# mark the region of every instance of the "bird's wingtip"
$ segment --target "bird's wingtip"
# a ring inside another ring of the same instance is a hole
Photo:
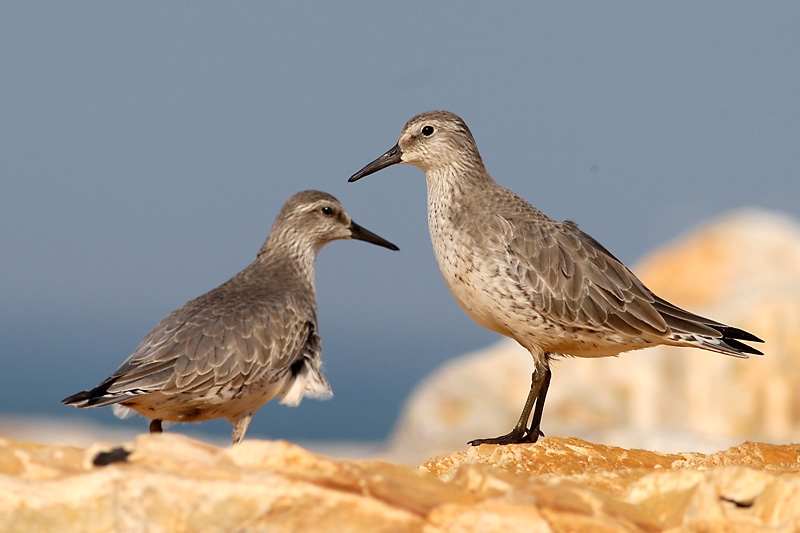
[[[61,400],[61,403],[65,405],[74,405],[85,402],[91,397],[89,395],[90,391],[82,391],[75,394],[69,396]]]

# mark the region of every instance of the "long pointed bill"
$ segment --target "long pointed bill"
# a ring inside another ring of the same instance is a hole
[[[391,250],[398,251],[399,249],[397,246],[390,242],[364,228],[354,222],[351,221],[350,229],[351,233],[351,238],[367,242],[387,248]]]
[[[366,176],[374,173],[382,169],[395,164],[401,163],[403,153],[397,143],[394,147],[373,161],[349,178],[348,182],[354,182]]]

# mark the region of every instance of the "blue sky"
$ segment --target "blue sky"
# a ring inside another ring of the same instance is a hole
[[[800,216],[800,4],[792,2],[547,3],[411,2],[380,4],[348,1],[335,3],[89,2],[7,2],[0,6],[0,337],[4,371],[0,377],[0,411],[113,419],[109,409],[81,412],[60,406],[57,400],[106,378],[167,312],[228,279],[252,260],[282,203],[296,191],[315,187],[337,195],[357,222],[401,246],[399,254],[356,242],[334,243],[320,253],[317,278],[324,357],[336,397],[328,403],[306,400],[297,410],[272,405],[254,417],[251,435],[293,438],[379,438],[385,436],[412,384],[444,360],[497,339],[465,317],[447,292],[434,261],[426,228],[424,175],[417,169],[399,165],[351,185],[346,178],[394,144],[403,122],[420,111],[441,108],[459,113],[470,125],[492,176],[556,219],[571,218],[628,264],[706,218],[751,204]],[[206,425],[209,431],[228,432],[222,423]]]

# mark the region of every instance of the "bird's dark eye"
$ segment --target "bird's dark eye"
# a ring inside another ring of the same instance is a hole
[[[334,212],[332,208],[328,206],[325,206],[321,208],[322,213],[328,216],[330,216],[334,214]]]
[[[421,130],[423,135],[427,137],[431,136],[434,132],[434,128],[430,125],[426,125]]]

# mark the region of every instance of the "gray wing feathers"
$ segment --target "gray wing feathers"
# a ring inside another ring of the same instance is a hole
[[[529,206],[509,216],[497,216],[501,226],[495,229],[503,240],[495,241],[497,247],[504,246],[510,274],[517,279],[517,286],[541,314],[563,326],[606,331],[635,338],[659,338],[664,342],[696,346],[740,357],[762,353],[741,341],[764,342],[752,334],[683,310],[652,293],[637,277],[595,239],[583,232],[572,221],[556,222]]]
[[[721,336],[720,330],[710,326],[715,325],[719,327],[726,327],[722,324],[708,319],[702,319],[702,322],[698,322],[699,317],[667,302],[659,299],[653,305],[664,317],[671,330],[691,334],[704,336],[717,337]]]
[[[607,330],[637,336],[643,334],[664,335],[672,328],[685,323],[693,315],[685,312],[666,317],[662,314],[669,304],[658,298],[641,283],[622,263],[590,236],[582,232],[572,222],[558,223],[548,219],[532,220],[504,217],[507,234],[506,255],[521,288],[540,312],[566,326],[584,327]],[[712,329],[694,325],[690,331],[707,334],[719,334]]]
[[[107,391],[112,394],[122,394],[134,391],[141,393],[156,391],[166,394],[209,391],[215,387],[240,388],[263,379],[276,380],[289,371],[292,363],[304,356],[304,346],[315,329],[315,316],[298,306],[283,304],[277,309],[266,304],[259,306],[242,306],[232,309],[222,309],[211,306],[195,305],[191,302],[167,317],[145,338],[136,350],[111,377],[116,379]]]

